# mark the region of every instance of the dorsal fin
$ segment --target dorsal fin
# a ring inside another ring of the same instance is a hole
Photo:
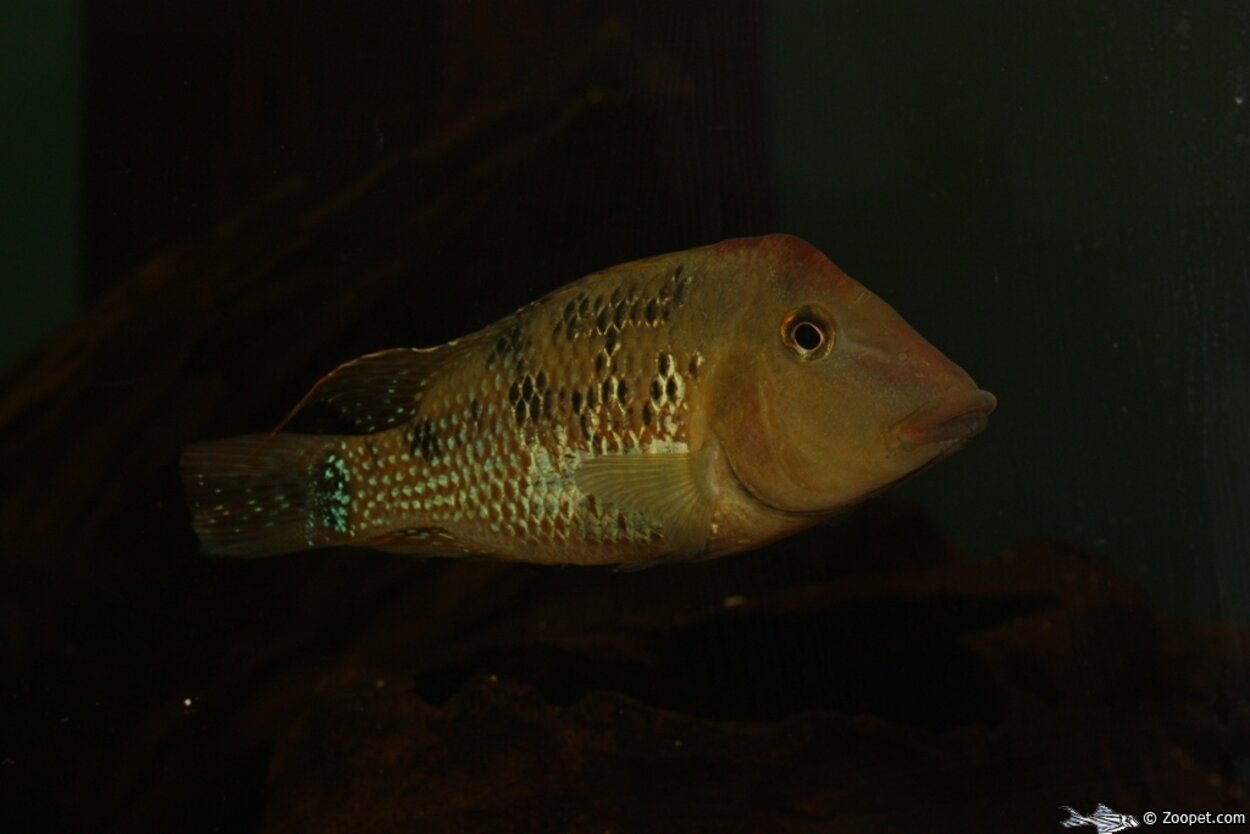
[[[426,385],[432,374],[459,353],[452,343],[434,348],[396,348],[365,355],[344,363],[318,381],[306,395],[272,432],[276,435],[298,414],[310,405],[321,404],[330,407],[358,433],[367,434],[388,429],[412,419]]]

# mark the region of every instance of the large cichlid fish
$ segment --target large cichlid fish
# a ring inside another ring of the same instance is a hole
[[[199,539],[208,554],[252,557],[342,544],[427,555],[481,554],[526,562],[641,565],[658,561],[710,558],[759,547],[836,514],[954,452],[984,428],[996,399],[915,332],[896,312],[802,240],[784,234],[737,240],[625,264],[582,278],[476,333],[434,348],[385,350],[347,362],[321,380],[291,414],[314,404],[330,408],[352,427],[350,434],[249,436],[190,446],[180,465]]]

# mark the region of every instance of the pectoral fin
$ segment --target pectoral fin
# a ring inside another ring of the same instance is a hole
[[[684,558],[697,558],[706,550],[710,529],[713,505],[709,481],[711,453],[706,449],[696,452],[625,453],[602,455],[583,459],[574,474],[575,483],[583,493],[622,511],[638,513],[661,524],[663,536],[672,547],[674,555]]]

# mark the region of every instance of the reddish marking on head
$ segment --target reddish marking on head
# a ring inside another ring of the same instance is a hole
[[[781,282],[779,290],[783,295],[790,292],[813,296],[829,292],[845,295],[859,288],[858,284],[846,275],[821,252],[810,244],[796,236],[785,234],[771,234],[759,237],[726,240],[711,247],[712,251],[722,257],[739,259],[751,268],[766,268],[769,279]]]
[[[755,254],[762,254],[797,264],[807,261],[819,262],[828,260],[824,254],[810,244],[800,238],[788,234],[777,233],[757,237],[739,238],[726,240],[714,245],[712,249],[718,253],[727,255],[744,253]]]

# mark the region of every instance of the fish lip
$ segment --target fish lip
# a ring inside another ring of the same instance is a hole
[[[939,443],[962,443],[979,434],[988,425],[988,417],[995,409],[997,401],[993,394],[980,389],[966,389],[942,395],[908,415],[895,426],[894,434],[901,446],[913,448]]]

